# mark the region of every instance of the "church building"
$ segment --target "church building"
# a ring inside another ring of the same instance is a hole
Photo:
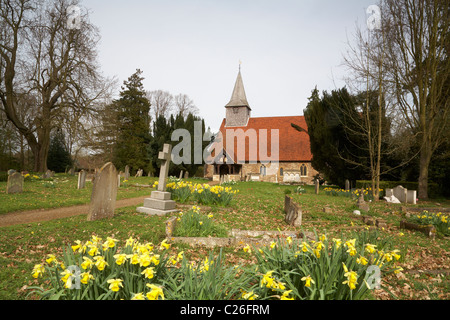
[[[218,133],[207,149],[212,154],[205,166],[205,177],[217,181],[229,180],[246,181],[291,182],[313,184],[314,176],[318,173],[311,165],[312,156],[310,148],[310,143],[308,134],[295,129],[292,124],[299,126],[307,131],[306,121],[303,116],[251,117],[251,108],[247,100],[240,70],[239,71],[230,101],[225,106],[225,117],[222,122]]]

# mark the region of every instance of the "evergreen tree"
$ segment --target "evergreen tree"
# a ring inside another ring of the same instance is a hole
[[[57,129],[53,135],[51,139],[48,153],[47,164],[48,169],[57,172],[65,172],[65,168],[72,166],[72,161],[71,156],[65,144],[65,137],[63,132],[61,129]]]
[[[148,146],[150,142],[150,103],[146,96],[143,86],[142,81],[144,79],[141,75],[142,71],[138,70],[125,81],[120,94],[120,99],[114,101],[113,106],[116,114],[118,126],[118,136],[114,148],[113,157],[113,161],[116,167],[123,168],[128,164],[133,171],[140,169],[149,172],[152,168],[148,154]]]

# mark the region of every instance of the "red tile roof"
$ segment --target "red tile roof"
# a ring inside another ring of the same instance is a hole
[[[273,161],[278,160],[279,162],[286,161],[291,161],[308,162],[312,160],[309,137],[307,133],[298,131],[291,126],[291,122],[306,130],[308,130],[304,116],[285,116],[281,117],[264,117],[250,118],[246,127],[225,127],[225,119],[223,120],[220,128],[223,138],[223,147],[227,150],[227,133],[228,129],[236,130],[228,133],[235,136],[233,161],[237,162],[262,161],[266,160]],[[275,132],[278,128],[279,152],[278,159],[272,159],[271,150],[272,144],[271,134]],[[238,154],[238,142],[245,137],[257,137],[257,142],[250,143],[250,138],[245,138],[245,157],[242,153]],[[261,146],[263,152],[259,153],[260,137],[267,137],[267,147]],[[231,156],[230,149],[226,152]]]

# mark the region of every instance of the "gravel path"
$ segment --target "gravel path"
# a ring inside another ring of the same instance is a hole
[[[0,215],[0,227],[28,223],[52,220],[55,219],[64,218],[77,215],[87,215],[89,211],[89,204],[85,204],[87,205],[82,205],[69,207],[65,207],[53,209],[41,209],[28,211],[14,212]],[[135,205],[138,206],[143,204],[144,199],[149,197],[148,195],[140,197],[128,199],[116,200],[116,208],[131,206]]]

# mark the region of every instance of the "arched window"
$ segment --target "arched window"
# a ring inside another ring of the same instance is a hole
[[[303,176],[307,176],[307,168],[305,164],[302,164],[300,167],[300,175]]]
[[[265,176],[266,174],[266,167],[263,165],[261,165],[260,170],[260,174],[261,176]]]
[[[280,176],[283,176],[283,168],[280,168]]]

